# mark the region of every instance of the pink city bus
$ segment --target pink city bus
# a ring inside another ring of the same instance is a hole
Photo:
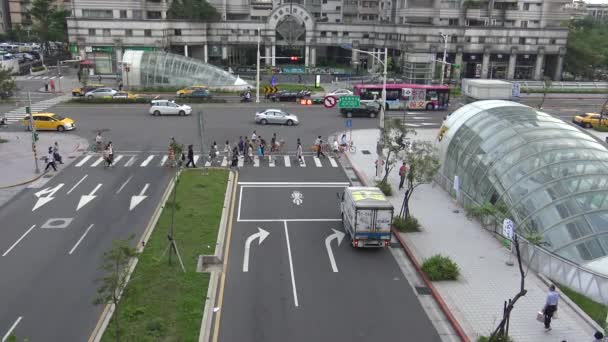
[[[386,84],[386,110],[396,110],[400,109],[413,110],[418,109],[435,110],[446,109],[448,108],[450,92],[449,91],[449,86],[441,85],[402,84],[401,84]],[[381,100],[382,84],[358,84],[354,86],[354,94],[360,97],[361,103],[371,102],[375,100]]]

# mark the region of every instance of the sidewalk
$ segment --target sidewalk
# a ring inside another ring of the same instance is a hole
[[[450,195],[437,185],[420,185],[415,191],[410,201],[412,215],[418,219],[422,226],[422,231],[418,233],[400,233],[402,237],[411,249],[420,263],[426,258],[439,253],[448,256],[457,263],[461,271],[460,280],[433,283],[450,310],[471,340],[475,341],[478,336],[490,334],[502,318],[503,302],[511,298],[518,292],[520,279],[518,267],[505,265],[508,255],[508,250],[476,221],[466,218],[464,210],[456,206]],[[509,333],[516,342],[565,342],[591,341],[595,329],[587,323],[570,307],[562,300],[559,307],[559,318],[552,322],[553,331],[545,332],[542,323],[536,321],[536,314],[544,305],[548,287],[532,270],[526,276],[525,287],[528,291],[527,295],[520,299],[512,312]],[[375,171],[374,163],[377,158],[375,147],[379,132],[375,129],[353,131],[353,139],[356,143],[357,151],[349,156],[353,166],[363,178],[367,185],[373,186]],[[404,191],[397,191],[399,179],[396,167],[388,178],[395,194],[389,198],[397,210],[401,208]],[[412,140],[434,141],[438,130],[419,130]],[[365,149],[371,154],[362,154]]]
[[[10,200],[16,194],[36,180],[43,177],[45,165],[44,160],[39,159],[47,155],[48,147],[58,142],[60,148],[59,152],[62,157],[64,164],[57,164],[58,172],[69,165],[73,161],[75,156],[88,148],[88,142],[74,134],[65,134],[40,132],[37,144],[37,154],[40,173],[36,175],[32,147],[31,132],[7,132],[0,130],[0,138],[8,141],[0,144],[0,160],[2,164],[2,171],[0,175],[0,207]],[[54,175],[54,171],[50,171],[47,175]]]

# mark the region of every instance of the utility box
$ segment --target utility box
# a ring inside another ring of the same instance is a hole
[[[462,93],[466,96],[468,100],[474,101],[479,100],[517,100],[519,97],[519,85],[507,81],[487,79],[462,79]]]

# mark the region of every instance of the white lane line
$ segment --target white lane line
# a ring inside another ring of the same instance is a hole
[[[238,161],[238,165],[237,165],[240,169],[240,167],[244,167],[244,159],[243,157],[239,157]]]
[[[221,167],[226,167],[228,164],[228,160],[226,156],[224,156],[221,163]]]
[[[86,163],[86,162],[93,156],[89,155],[87,156],[86,156],[82,159],[74,166],[79,167],[80,167]]]
[[[301,158],[301,162],[299,163],[300,167],[306,167],[306,163],[305,158],[302,154]]]
[[[286,156],[288,155],[284,156],[284,161],[285,167],[291,167],[291,163],[290,156]]]
[[[6,250],[2,256],[4,257],[5,256],[22,240],[34,229],[36,225],[34,224],[13,244],[10,248]]]
[[[133,165],[136,159],[136,157],[135,156],[131,156],[129,160],[125,163],[124,167],[129,167]]]
[[[104,159],[105,158],[101,157],[100,158],[96,160],[92,165],[91,163],[91,167],[95,167],[102,163]]]
[[[84,233],[72,248],[69,252],[68,254],[71,255],[74,251],[79,245],[88,233],[90,230],[94,225],[95,224],[91,224],[86,230]]]
[[[160,166],[164,166],[168,158],[169,157],[165,155],[165,156],[162,157],[160,164]]]
[[[291,275],[292,284],[294,300],[295,306],[298,307],[299,306],[298,301],[297,292],[296,290],[295,277],[291,252],[290,243],[287,225],[287,221],[284,221],[284,227],[287,245],[289,260]]]
[[[79,185],[89,176],[87,175],[85,175],[85,176],[81,178],[81,180],[76,183],[67,193],[68,195]]]
[[[2,339],[2,342],[5,342],[11,335],[13,331],[22,319],[22,316],[20,316],[13,324],[9,329]]]
[[[317,156],[312,157],[314,158],[314,160],[316,167],[322,167],[322,164],[320,160]]]
[[[123,189],[130,181],[133,177],[132,174],[120,187],[117,191],[116,194],[119,194]]]
[[[115,164],[120,161],[123,157],[123,155],[119,155],[115,158],[114,159],[112,163],[113,165],[117,165]]]
[[[239,200],[238,209],[237,218],[237,222],[240,221],[241,209],[241,205],[243,193],[243,187],[240,188]]]
[[[257,156],[255,156],[254,159],[254,167],[259,167],[260,163],[259,157]]]
[[[338,165],[335,159],[331,157],[328,157],[328,158],[330,162],[332,167],[338,167]]]
[[[198,161],[200,157],[200,155],[194,155],[194,157],[193,159],[195,166]]]
[[[239,219],[238,222],[340,222],[343,220],[341,219],[324,218],[320,219],[286,219],[280,218],[278,219]]]
[[[147,157],[140,165],[140,167],[146,167],[152,160],[155,156],[156,155],[151,155]]]

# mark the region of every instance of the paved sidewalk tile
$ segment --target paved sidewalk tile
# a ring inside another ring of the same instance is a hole
[[[503,302],[511,298],[518,292],[520,278],[517,266],[508,266],[504,263],[508,258],[508,250],[501,246],[500,242],[475,221],[467,219],[462,208],[458,207],[449,195],[439,185],[422,185],[416,189],[411,199],[411,212],[420,222],[423,228],[421,233],[402,234],[414,252],[419,261],[438,253],[449,256],[460,266],[461,274],[459,281],[447,282],[434,282],[435,286],[463,328],[473,340],[478,336],[489,334],[501,319]],[[552,323],[553,331],[545,332],[542,324],[536,321],[536,313],[543,307],[547,287],[532,270],[526,276],[527,295],[519,300],[511,316],[510,334],[517,342],[562,341],[590,341],[595,331],[568,306],[562,302],[559,308],[560,317]],[[377,130],[353,130],[353,138],[357,146],[357,153],[352,154],[350,158],[355,167],[364,175],[369,184],[373,184],[375,170],[373,166],[376,159],[375,146],[378,136]],[[395,193],[390,199],[397,209],[401,207],[404,191],[398,191],[398,173],[394,170],[389,179]],[[433,140],[436,135],[436,130],[420,130],[414,140]],[[363,150],[369,150],[370,154],[359,153]],[[453,213],[456,208],[459,212]]]

